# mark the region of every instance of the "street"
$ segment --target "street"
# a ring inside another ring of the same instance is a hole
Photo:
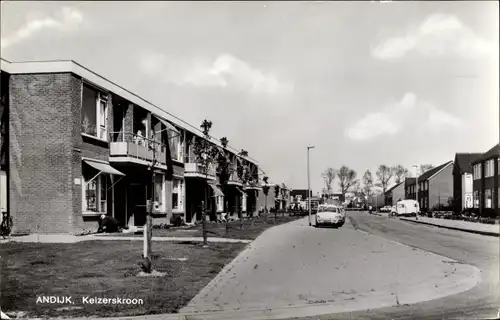
[[[255,310],[267,310],[266,318],[295,318],[320,314],[324,315],[301,319],[353,319],[435,317],[496,316],[498,305],[498,272],[495,276],[494,269],[498,270],[498,239],[494,238],[461,233],[457,231],[445,231],[378,216],[372,216],[364,212],[348,213],[349,218],[341,229],[308,227],[307,218],[268,230],[194,298],[181,312],[237,311],[251,313]],[[239,319],[242,315],[232,314]],[[482,277],[483,282],[476,287]]]
[[[299,318],[303,320],[308,319],[409,319],[417,318],[434,319],[490,319],[496,317],[500,305],[499,278],[499,238],[485,236],[421,225],[417,225],[395,219],[368,214],[361,212],[352,212],[348,214],[355,221],[357,228],[375,235],[447,257],[461,262],[475,266],[482,271],[482,282],[477,286],[469,291],[439,299],[396,308],[382,308],[374,310],[349,313],[334,314],[317,317]],[[422,269],[422,273],[430,271]]]

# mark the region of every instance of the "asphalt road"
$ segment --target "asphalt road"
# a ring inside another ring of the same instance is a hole
[[[500,272],[499,261],[500,250],[499,245],[499,238],[484,236],[412,223],[375,215],[370,215],[365,212],[351,212],[347,214],[354,226],[359,230],[417,248],[421,249],[477,267],[481,270],[482,283],[468,291],[450,296],[426,302],[418,303],[407,306],[389,307],[369,310],[293,319],[310,320],[339,319],[496,319],[500,306],[500,297],[499,276]],[[429,270],[421,270],[423,274]]]
[[[254,310],[267,310],[266,318],[283,318],[364,309],[407,304],[442,297],[474,287],[479,281],[478,268],[462,265],[440,256],[355,230],[350,220],[341,229],[308,227],[307,218],[272,228],[265,232],[243,253],[229,265],[183,309],[180,313],[227,312],[242,312],[248,317]],[[227,319],[241,319],[243,314],[225,314]],[[210,319],[221,319],[221,315],[216,314]]]

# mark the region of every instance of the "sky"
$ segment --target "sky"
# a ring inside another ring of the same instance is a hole
[[[337,169],[344,165],[356,170],[360,179],[367,169],[374,174],[379,165],[397,165],[432,164],[436,166],[454,159],[455,152],[485,152],[499,141],[499,10],[497,1],[416,2],[117,2],[1,2],[1,57],[11,61],[72,59],[197,127],[206,119],[213,121],[212,136],[227,137],[231,146],[248,151],[274,183],[283,183],[295,189],[307,189],[307,145],[315,146],[310,152],[310,173],[313,192],[319,192],[325,186],[321,174],[328,166]],[[333,183],[338,190],[338,179]]]

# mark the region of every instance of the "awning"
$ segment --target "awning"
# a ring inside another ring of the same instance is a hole
[[[209,183],[209,185],[212,189],[214,192],[214,196],[224,196],[223,192],[219,189],[216,185]]]
[[[84,160],[84,162],[101,172],[115,175],[124,176],[126,175],[124,174],[110,166],[109,163],[100,162],[91,160]]]
[[[180,135],[180,133],[177,129],[177,128],[167,121],[160,118],[159,117],[160,122],[162,122],[166,127],[169,131],[172,131],[179,135]]]

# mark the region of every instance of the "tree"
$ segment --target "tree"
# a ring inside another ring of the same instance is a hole
[[[356,177],[357,175],[355,171],[351,169],[346,166],[342,166],[337,172],[337,176],[339,180],[339,184],[344,200],[346,194],[356,183],[357,182]]]
[[[284,183],[282,183],[281,188],[281,196],[283,204],[283,211],[282,209],[283,217],[286,210],[287,210],[286,206],[288,193],[289,191],[287,187]]]
[[[193,152],[196,157],[197,163],[200,165],[201,169],[205,174],[207,181],[210,168],[217,160],[220,154],[218,150],[210,141],[210,131],[212,126],[212,122],[206,119],[202,122],[201,126],[204,137],[196,140],[195,143]],[[206,213],[205,204],[202,200],[201,207],[202,212],[203,234],[203,238],[204,246],[208,245],[207,244]],[[207,190],[206,189],[205,198],[208,198]]]
[[[244,157],[248,157],[248,151],[247,151],[243,149],[241,149],[241,151],[239,153],[240,156]]]
[[[326,190],[328,194],[331,194],[332,190],[332,184],[335,178],[336,174],[336,170],[330,167],[329,166],[322,174],[322,176],[324,180],[326,186]]]
[[[370,170],[366,170],[366,171],[363,176],[362,181],[363,179],[363,190],[365,194],[367,197],[371,197],[373,193],[373,189],[374,185],[373,178],[372,174]]]
[[[268,179],[270,179],[266,176],[264,176],[262,180],[263,180],[264,184],[262,186],[262,190],[265,196],[265,207],[266,219],[267,217],[267,199],[270,187],[268,183]]]
[[[228,137],[222,137],[220,140],[221,143],[224,148],[227,148],[228,142],[229,142],[227,138]]]
[[[222,150],[219,154],[217,160],[217,175],[219,179],[219,182],[224,193],[227,194],[227,185],[231,176],[232,172],[231,165],[231,160],[229,155],[226,150]],[[223,205],[224,207],[224,211],[226,215],[226,232],[230,231],[228,223],[229,219],[229,208],[228,203],[226,198]],[[227,147],[228,141],[227,137],[223,137],[220,141],[224,149]]]
[[[419,168],[420,170],[420,174],[418,175],[420,175],[429,170],[433,168],[434,166],[431,164],[421,164]]]
[[[381,186],[383,194],[384,193],[385,194],[389,182],[393,175],[393,171],[391,167],[384,165],[380,165],[376,173],[377,176],[379,181],[379,186]]]
[[[393,171],[395,178],[395,183],[398,184],[402,182],[405,178],[409,176],[409,170],[403,166],[401,165],[397,165],[393,167]]]
[[[280,187],[277,183],[274,187],[275,197],[275,209],[278,210],[279,208],[279,203]]]

